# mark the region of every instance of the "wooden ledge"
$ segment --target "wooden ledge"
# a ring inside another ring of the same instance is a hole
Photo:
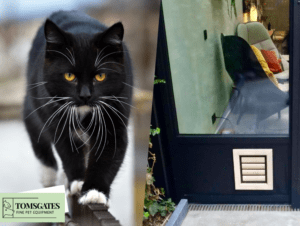
[[[82,205],[78,204],[78,198],[77,196],[73,196],[68,198],[69,209],[71,218],[67,215],[66,214],[65,226],[82,226],[86,225],[93,226],[121,226],[121,225],[118,220],[115,219],[113,215],[109,212],[108,211],[108,207],[102,204],[96,204]]]

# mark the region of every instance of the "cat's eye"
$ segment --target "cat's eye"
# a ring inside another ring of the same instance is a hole
[[[65,79],[70,82],[74,81],[76,77],[75,76],[74,74],[70,73],[65,73],[64,76]]]
[[[96,81],[101,82],[105,80],[106,76],[106,74],[104,73],[100,73],[102,74],[97,74],[95,77]]]

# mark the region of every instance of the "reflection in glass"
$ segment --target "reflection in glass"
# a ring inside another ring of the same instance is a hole
[[[234,82],[233,94],[231,97],[228,108],[231,112],[226,118],[232,125],[224,124],[221,129],[225,133],[231,132],[227,129],[233,126],[239,129],[240,133],[246,132],[263,133],[288,133],[288,111],[289,97],[288,93],[284,90],[288,84],[288,63],[284,61],[282,65],[281,64],[280,54],[269,36],[268,32],[262,24],[258,22],[237,25],[237,36],[227,36],[221,35],[221,41],[222,45],[226,70]],[[265,127],[266,120],[268,118],[266,130],[260,130],[260,124]],[[277,126],[278,127],[272,130],[272,126]],[[255,123],[252,122],[255,118]]]
[[[289,13],[289,0],[280,1],[268,0],[235,0],[235,4],[229,5],[221,1],[185,1],[184,8],[180,0],[164,0],[163,5],[171,73],[179,132],[181,134],[289,134]],[[206,30],[207,40],[203,35]]]

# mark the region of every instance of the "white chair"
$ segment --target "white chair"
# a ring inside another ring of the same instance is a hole
[[[266,28],[261,23],[257,22],[248,22],[250,23],[239,24],[237,27],[237,35],[245,40],[250,44],[248,45],[253,45],[259,49],[269,50],[274,51],[279,59],[281,59],[282,72],[273,75],[279,80],[277,81],[289,79],[289,63],[283,58],[281,56],[278,50],[272,40]]]

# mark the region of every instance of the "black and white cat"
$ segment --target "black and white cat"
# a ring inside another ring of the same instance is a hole
[[[27,91],[24,103],[24,120],[32,145],[35,154],[44,166],[44,170],[53,175],[43,180],[44,186],[50,186],[54,185],[57,168],[57,164],[52,149],[54,145],[62,161],[64,171],[68,179],[69,185],[69,192],[73,194],[80,193],[79,203],[83,204],[92,203],[102,203],[107,204],[111,185],[123,161],[127,145],[127,127],[131,104],[133,79],[129,55],[126,47],[123,42],[124,28],[120,22],[108,27],[83,13],[75,11],[59,11],[51,15],[39,30],[33,42],[29,57],[27,76]]]

